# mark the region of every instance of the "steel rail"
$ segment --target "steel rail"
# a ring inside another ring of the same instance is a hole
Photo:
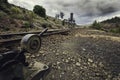
[[[20,35],[33,34],[38,34],[42,32],[42,30],[38,31],[32,32],[26,32],[14,33],[4,34],[0,34],[0,38],[1,37],[11,36]],[[60,31],[63,29],[51,29],[46,32],[48,33]]]
[[[63,29],[65,30],[54,30],[48,31],[42,35],[42,37],[56,34],[64,34],[70,31],[67,29]],[[0,45],[7,44],[8,43],[17,42],[21,41],[22,37],[20,38],[8,39],[6,39],[0,40]],[[35,32],[31,33],[33,32],[27,34],[38,34],[41,32],[37,33],[39,32]],[[22,34],[23,34],[23,33],[22,32]],[[25,34],[26,34],[26,33],[25,32]],[[12,33],[12,35],[13,35],[13,34]],[[16,34],[15,33],[15,35],[16,35]],[[6,35],[5,34],[5,36],[6,36]]]

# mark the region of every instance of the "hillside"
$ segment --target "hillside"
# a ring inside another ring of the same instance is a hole
[[[46,27],[51,28],[49,29],[63,28],[62,25],[61,21],[58,19],[56,19],[52,17],[48,16],[45,18],[43,18],[39,16],[33,12],[28,10],[24,8],[18,7],[20,6],[15,6],[15,5],[4,2],[1,1],[3,0],[0,0],[0,31],[1,33],[6,32],[18,32],[22,31],[20,32],[24,31],[37,30],[42,29]]]
[[[116,33],[120,33],[120,17],[113,17],[115,18],[108,19],[100,23],[103,25],[103,28],[111,32]]]
[[[120,17],[113,17],[113,18],[102,21],[102,23],[120,23]]]
[[[105,20],[101,22],[99,22],[95,21],[92,25],[92,28],[94,28],[102,30],[109,32],[118,33],[120,33],[120,17],[113,17],[113,18]]]

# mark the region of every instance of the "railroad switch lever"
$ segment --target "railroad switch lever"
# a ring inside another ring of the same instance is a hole
[[[39,52],[41,45],[41,36],[49,29],[45,29],[39,34],[28,34],[23,37],[20,44],[21,44],[21,50],[14,50],[10,51],[0,54],[0,80],[43,80],[43,79],[47,74],[48,72],[49,74],[50,68],[49,66],[44,64],[40,62],[35,61],[30,63],[31,65],[32,63],[31,69],[28,68],[30,68],[30,64],[29,66],[27,61],[26,63],[26,58],[25,54],[26,52],[31,54],[35,54],[35,53]]]
[[[41,46],[41,36],[49,29],[45,28],[47,29],[44,29],[41,33],[37,35],[38,34],[28,34],[23,37],[21,41],[21,49],[26,51],[30,53],[34,53],[33,54],[39,51]]]
[[[41,37],[46,31],[47,33],[48,28],[45,28],[39,35]]]

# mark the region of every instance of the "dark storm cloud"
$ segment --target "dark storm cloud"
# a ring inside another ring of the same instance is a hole
[[[80,22],[80,24],[84,22],[84,23],[87,22],[85,23],[91,22],[96,19],[101,19],[108,18],[108,17],[117,15],[120,13],[116,14],[113,14],[120,11],[120,1],[118,0],[33,0],[35,1],[31,0],[11,0],[9,1],[15,4],[18,4],[22,6],[24,6],[29,9],[32,9],[34,5],[39,4],[46,8],[47,12],[48,15],[55,16],[55,14],[60,12],[61,11],[65,13],[67,18],[68,16],[69,18],[69,13],[72,12],[74,12],[75,16],[76,19],[79,24]],[[14,2],[15,1],[17,2]],[[22,4],[23,3],[25,4]]]
[[[90,16],[97,16],[106,15],[120,10],[120,4],[119,0],[109,1],[111,0],[98,0],[100,1],[92,0],[83,0],[79,1],[81,0],[77,0],[71,1],[73,0],[69,0],[62,2],[58,1],[52,4],[54,5],[51,5],[55,7],[54,4],[57,4],[57,6],[61,7],[63,10],[67,8],[69,12],[70,11],[77,12],[78,14],[81,13],[81,15]],[[74,10],[71,10],[72,9]]]

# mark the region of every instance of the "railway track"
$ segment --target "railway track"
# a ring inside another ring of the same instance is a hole
[[[26,32],[14,33],[4,34],[0,34],[0,38],[4,39],[9,38],[15,36],[23,36],[27,34],[38,34],[42,32],[42,30],[40,31],[30,32]],[[46,32],[48,33],[55,33],[53,32],[65,31],[61,29],[51,29]],[[67,29],[66,28],[66,30],[67,30]]]
[[[0,34],[0,39],[1,37],[0,42],[0,46],[4,46],[3,45],[5,46],[7,44],[13,43],[11,44],[18,42],[20,42],[23,36],[25,36],[27,34],[38,34],[42,32],[43,31],[38,31],[36,32],[30,32],[16,33],[4,34]],[[43,36],[41,37],[46,36],[57,34],[64,34],[68,32],[70,30],[68,29],[57,29],[53,30],[49,30],[45,33],[42,35]],[[19,37],[18,38],[18,36],[19,36]]]

